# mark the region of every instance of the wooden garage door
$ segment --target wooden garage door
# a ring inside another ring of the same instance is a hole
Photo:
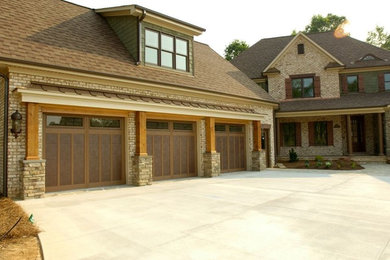
[[[245,134],[243,125],[237,125],[215,124],[216,142],[216,149],[220,154],[220,158],[221,172],[228,172],[245,170]]]
[[[72,189],[112,185],[121,184],[125,183],[124,168],[123,120],[118,118],[108,118],[96,117],[60,115],[45,115],[44,130],[44,153],[46,161],[46,191],[56,191]]]
[[[196,146],[194,124],[186,122],[147,121],[147,149],[148,155],[153,155],[153,179],[158,180],[196,176]]]

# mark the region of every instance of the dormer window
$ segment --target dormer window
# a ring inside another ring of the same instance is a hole
[[[188,41],[171,35],[148,29],[145,29],[145,63],[148,64],[184,71],[188,71],[188,64],[189,60],[188,58],[189,48]]]
[[[298,54],[304,54],[305,50],[304,49],[304,44],[298,44],[297,46]]]
[[[366,56],[362,58],[362,60],[367,61],[371,60],[375,60],[376,58],[374,56],[370,55],[366,55]]]

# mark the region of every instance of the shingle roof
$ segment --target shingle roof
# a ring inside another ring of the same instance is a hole
[[[386,92],[372,93],[355,93],[351,94],[343,95],[339,98],[323,99],[294,100],[288,101],[284,101],[280,103],[280,108],[279,112],[286,112],[309,111],[325,110],[346,109],[362,108],[377,107],[382,107],[390,105],[390,92]]]
[[[333,32],[325,32],[323,33],[319,33],[307,34],[308,37],[344,64],[346,68],[353,68],[377,66],[390,66],[390,51],[388,51],[350,37],[346,37],[338,39],[333,36]],[[286,36],[284,37],[279,37],[263,39],[259,41],[251,47],[232,60],[232,64],[247,74],[250,78],[261,78],[264,70],[294,37],[295,36]],[[378,60],[366,61],[359,60],[368,54],[374,55],[379,58]]]
[[[42,65],[53,66],[69,70],[74,70],[125,78],[159,83],[193,89],[265,101],[276,102],[271,96],[253,82],[243,73],[226,61],[208,46],[194,41],[194,76],[169,70],[152,68],[147,66],[136,66],[133,60],[117,36],[104,19],[92,10],[59,0],[21,0],[17,1],[2,1],[2,14],[0,20],[0,60],[9,61],[27,62]]]

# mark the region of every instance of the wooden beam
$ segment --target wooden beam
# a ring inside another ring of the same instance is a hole
[[[147,155],[147,141],[146,122],[146,114],[145,112],[137,111],[136,114],[136,155],[143,156]]]
[[[253,151],[261,151],[261,122],[259,121],[253,121]]]
[[[39,113],[39,105],[35,103],[27,103],[26,124],[27,125],[26,130],[26,160],[36,160],[40,159],[39,156],[39,143],[38,139],[39,135],[39,119],[38,121]]]
[[[347,117],[347,150],[349,155],[351,155],[353,153],[352,140],[352,133],[351,120],[351,116],[349,115],[345,116]]]
[[[383,129],[382,118],[382,114],[380,113],[378,113],[378,130],[379,146],[379,155],[384,155],[384,150],[383,133]]]
[[[208,117],[205,121],[206,121],[206,152],[210,153],[214,153],[216,152],[215,143],[215,118]]]

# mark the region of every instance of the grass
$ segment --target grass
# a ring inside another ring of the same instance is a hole
[[[10,199],[8,198],[0,198],[0,239],[19,219],[21,217],[20,221],[0,242],[0,260],[5,259],[41,259],[40,251],[37,236],[39,232],[39,228],[29,221],[29,217],[20,206]]]

